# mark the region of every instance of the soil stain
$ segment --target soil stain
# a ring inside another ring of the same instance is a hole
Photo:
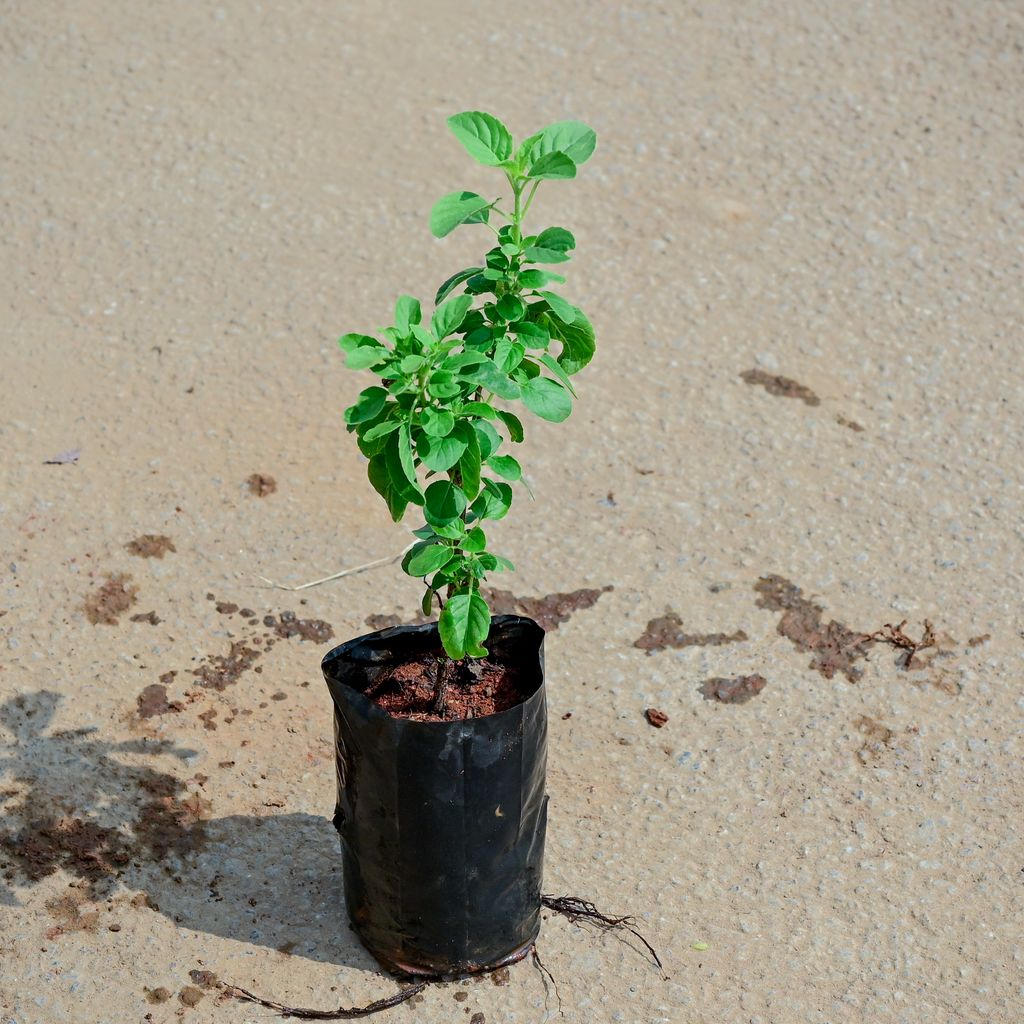
[[[142,690],[137,699],[139,718],[150,718],[165,714],[181,712],[185,706],[179,702],[169,702],[167,687],[161,684],[150,684]]]
[[[780,397],[793,398],[801,400],[810,406],[820,406],[820,399],[812,390],[792,379],[779,375],[774,375],[758,369],[744,371],[739,375],[747,384],[763,387],[769,394]]]
[[[45,907],[56,923],[46,931],[45,935],[48,940],[52,940],[63,934],[81,931],[95,931],[97,926],[100,914],[99,909],[88,901],[88,896],[79,889],[72,889],[67,893],[46,901]]]
[[[84,611],[91,624],[101,624],[116,625],[120,615],[127,611],[137,600],[138,587],[130,584],[131,577],[125,573],[108,576],[106,582],[87,598],[84,604]]]
[[[512,614],[525,616],[533,619],[547,632],[557,629],[559,625],[568,621],[575,612],[593,607],[603,594],[615,590],[611,584],[600,588],[586,588],[567,593],[555,593],[539,598],[520,598],[506,590],[488,589],[481,592],[494,614]]]
[[[139,613],[131,616],[131,621],[134,622],[140,623],[144,622],[154,626],[159,625],[162,621],[153,610],[146,613]]]
[[[244,673],[255,664],[262,652],[242,641],[233,641],[227,655],[208,655],[203,663],[191,672],[203,687],[222,692],[229,686],[236,684]]]
[[[268,475],[260,473],[253,473],[248,477],[246,482],[250,493],[258,497],[262,498],[274,493],[277,491],[277,483],[275,479]]]
[[[171,997],[170,991],[164,987],[160,987],[153,989],[144,988],[145,997],[147,1002],[152,1005],[157,1005],[167,1002]]]
[[[277,636],[286,639],[297,637],[301,640],[321,644],[326,643],[334,638],[334,631],[330,624],[322,620],[310,619],[299,619],[293,611],[282,611],[276,619],[273,615],[266,616],[263,621],[265,625],[273,629]]]
[[[719,646],[749,640],[747,635],[742,629],[731,633],[693,634],[684,632],[679,614],[670,612],[663,616],[650,620],[642,636],[634,642],[634,647],[644,650],[650,655],[657,651],[673,648],[679,649],[692,646]]]
[[[844,426],[853,431],[859,433],[865,431],[865,427],[857,422],[849,419],[839,414],[836,418],[836,422],[840,425]]]
[[[16,776],[23,787],[18,805],[6,808],[0,828],[0,872],[8,882],[18,878],[35,883],[60,871],[79,881],[90,899],[106,889],[133,863],[143,860],[164,863],[172,854],[179,857],[202,846],[209,802],[188,793],[185,781],[148,767],[124,763],[123,755],[191,754],[165,741],[142,740],[108,743],[95,737],[92,730],[49,731],[62,696],[45,690],[18,696],[0,705],[0,726],[18,740],[0,760],[0,769]],[[124,804],[126,791],[135,788],[141,795],[114,828],[90,816],[93,809]],[[69,766],[75,778],[77,808],[67,797],[66,781],[52,774],[51,765]]]
[[[149,534],[144,534],[124,545],[127,552],[140,557],[162,559],[167,552],[176,553],[176,548],[172,540],[168,536]]]
[[[860,715],[853,723],[856,729],[864,736],[864,740],[857,752],[857,756],[860,762],[866,766],[877,763],[881,757],[893,742],[897,732],[882,723],[865,715]]]
[[[776,628],[778,633],[790,640],[797,649],[813,653],[810,667],[830,680],[838,671],[853,683],[864,673],[854,663],[865,658],[873,642],[869,634],[853,630],[834,620],[823,622],[823,608],[805,597],[799,587],[779,575],[769,575],[759,579],[754,588],[761,595],[757,602],[758,607],[783,613]]]
[[[764,689],[767,684],[766,678],[758,674],[728,678],[711,678],[701,684],[700,691],[705,700],[731,704],[744,703],[756,696]]]
[[[204,993],[198,988],[194,986],[185,986],[179,993],[178,997],[180,1002],[187,1007],[195,1007],[204,997]]]

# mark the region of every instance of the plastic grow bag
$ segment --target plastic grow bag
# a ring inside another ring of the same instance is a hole
[[[328,653],[321,664],[334,704],[338,788],[334,822],[341,839],[345,898],[351,923],[367,949],[386,967],[400,972],[439,976],[492,969],[526,955],[540,928],[542,866],[546,821],[546,709],[543,663],[543,630],[532,620],[516,616],[497,616],[487,644],[492,659],[519,667],[529,696],[520,704],[501,713],[451,722],[418,722],[394,717],[363,695],[384,668],[441,650],[436,623],[390,628],[351,640]]]

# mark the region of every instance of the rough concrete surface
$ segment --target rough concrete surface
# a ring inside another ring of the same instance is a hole
[[[385,323],[400,291],[424,296],[489,243],[472,229],[435,242],[426,219],[434,198],[459,186],[491,191],[493,173],[470,165],[443,119],[468,107],[496,111],[520,135],[567,116],[593,123],[601,145],[577,182],[542,189],[535,222],[568,225],[580,241],[566,289],[598,326],[599,356],[580,378],[578,409],[562,426],[531,420],[521,456],[533,490],[494,532],[519,572],[492,581],[521,599],[614,586],[549,634],[551,809],[545,890],[588,897],[610,912],[632,912],[665,961],[667,980],[626,944],[555,917],[544,924],[539,951],[557,982],[566,1022],[1009,1024],[1024,1019],[1021,742],[1022,124],[1024,13],[1019,3],[718,3],[190,2],[5,0],[0,17],[0,554],[0,1020],[5,1022],[264,1021],[270,1012],[223,998],[204,971],[298,1005],[354,1005],[395,991],[348,932],[338,889],[329,704],[317,664],[331,643],[364,632],[367,615],[413,615],[418,588],[391,565],[298,593],[268,589],[258,575],[292,585],[402,549],[406,541],[369,487],[340,413],[368,378],[344,370],[336,336]],[[379,1020],[532,1024],[558,1018],[555,993],[526,961],[500,986],[487,981],[434,988]],[[919,653],[856,637],[902,623],[913,640],[932,622],[935,644]],[[766,684],[742,703],[704,698],[706,693],[757,674]],[[680,624],[660,651],[633,646],[656,619]]]

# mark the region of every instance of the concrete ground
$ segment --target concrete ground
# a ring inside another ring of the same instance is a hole
[[[592,316],[600,343],[572,418],[559,426],[531,420],[521,456],[531,485],[495,533],[519,572],[493,581],[522,600],[612,585],[549,633],[551,811],[545,888],[633,914],[666,963],[666,979],[628,945],[554,917],[538,944],[569,1022],[1010,1024],[1024,1019],[1021,743],[1022,124],[1024,13],[1018,3],[541,3],[81,2],[5,0],[0,18],[0,735],[0,1018],[2,1022],[267,1021],[270,1012],[221,997],[209,974],[300,1005],[356,1005],[396,990],[350,936],[338,892],[329,701],[317,665],[328,646],[365,630],[368,615],[412,615],[419,592],[392,564],[299,593],[269,588],[258,576],[292,585],[399,551],[407,542],[370,489],[340,412],[368,380],[343,368],[336,336],[384,323],[400,291],[425,297],[488,243],[471,229],[436,242],[426,228],[433,199],[458,187],[490,190],[491,173],[471,165],[443,124],[447,114],[474,107],[498,113],[520,137],[555,119],[581,118],[599,130],[600,147],[577,181],[542,189],[534,223],[570,226],[580,242],[565,291]],[[525,962],[506,979],[433,988],[380,1021],[524,1024],[559,1019],[555,991]],[[43,464],[74,448],[78,463]]]

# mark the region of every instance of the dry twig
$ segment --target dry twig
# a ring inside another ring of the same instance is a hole
[[[384,557],[379,559],[343,570],[331,575],[295,586],[284,585],[258,574],[251,574],[273,588],[293,592],[307,589],[370,569],[392,563],[403,557],[413,546],[413,542],[405,547],[398,554]]]

